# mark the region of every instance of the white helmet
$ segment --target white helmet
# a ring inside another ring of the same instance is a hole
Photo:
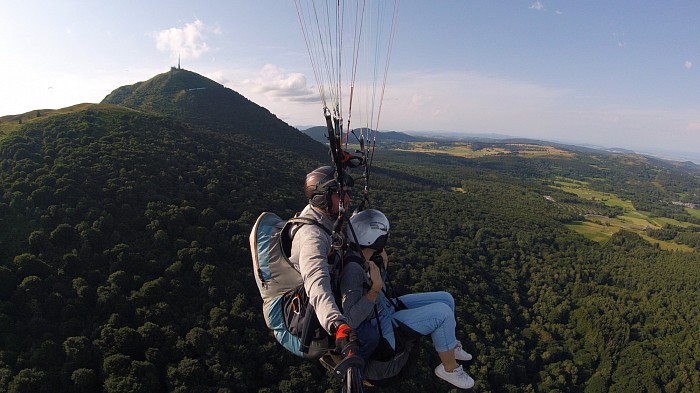
[[[350,219],[350,227],[348,231],[348,239],[350,243],[356,244],[361,247],[367,247],[379,251],[383,249],[388,239],[389,229],[389,221],[383,213],[375,209],[368,209],[352,215]]]

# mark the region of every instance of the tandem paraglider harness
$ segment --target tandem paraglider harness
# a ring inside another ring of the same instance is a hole
[[[397,376],[407,363],[411,351],[421,335],[402,325],[395,326],[396,350],[392,349],[382,337],[377,313],[375,308],[376,328],[362,329],[366,334],[360,340],[373,341],[379,345],[366,363],[359,355],[344,359],[333,352],[333,340],[321,326],[304,288],[301,274],[290,260],[292,237],[290,233],[294,225],[316,225],[321,228],[331,237],[331,232],[316,221],[310,218],[296,216],[286,221],[273,213],[263,212],[257,219],[249,237],[253,263],[253,271],[263,302],[263,314],[268,328],[272,330],[276,339],[286,350],[304,359],[319,360],[321,364],[342,381],[348,383],[347,378],[364,379],[373,384],[380,384]],[[341,259],[338,253],[334,253],[329,261],[333,295],[337,302],[340,297],[339,282],[343,267],[350,263],[364,263],[358,255],[351,255]],[[385,295],[397,310],[405,308],[396,296],[391,296],[384,291]]]

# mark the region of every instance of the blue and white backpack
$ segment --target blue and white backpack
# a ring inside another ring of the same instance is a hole
[[[331,236],[331,232],[321,224],[310,218],[297,216],[285,221],[272,212],[263,212],[257,219],[249,236],[254,274],[259,291],[263,301],[263,313],[267,326],[272,330],[277,341],[295,355],[305,358],[320,358],[328,349],[330,345],[329,337],[318,321],[304,289],[301,274],[290,261],[292,239],[289,232],[293,225],[316,225]]]

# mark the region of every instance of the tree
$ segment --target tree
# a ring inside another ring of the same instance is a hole
[[[189,351],[192,351],[194,355],[201,356],[206,354],[210,347],[210,343],[211,339],[208,332],[204,329],[199,327],[195,327],[189,331],[186,336],[186,346]]]
[[[53,271],[53,269],[37,256],[29,253],[24,253],[14,257],[13,262],[17,270],[18,277],[36,276],[40,278],[47,278]]]
[[[586,384],[585,393],[603,393],[608,392],[608,385],[607,387],[606,379],[599,375],[600,374],[595,374],[588,380]]]
[[[33,352],[29,362],[38,369],[46,370],[47,369],[55,368],[64,363],[64,355],[60,345],[52,340],[45,340]]]
[[[98,381],[97,375],[93,369],[80,368],[72,372],[71,377],[71,381],[73,385],[73,388],[76,393],[90,393],[95,392],[99,390]]]
[[[172,389],[185,389],[185,391],[193,388],[196,386],[205,386],[207,379],[207,374],[205,366],[199,361],[195,359],[185,358],[179,362],[178,367],[170,367],[168,370],[168,379]]]
[[[125,376],[129,374],[130,370],[131,362],[131,358],[128,356],[120,354],[114,354],[105,358],[103,363],[102,370],[105,375],[112,376]]]
[[[40,231],[33,231],[30,235],[28,239],[31,252],[35,254],[39,254],[48,250],[51,246],[48,236],[44,232],[39,230]]]
[[[52,387],[45,372],[35,368],[30,369],[23,369],[13,378],[8,387],[8,391],[18,393],[48,393],[52,392]]]
[[[108,376],[105,380],[104,385],[104,389],[105,393],[149,393],[148,388],[141,383],[133,376],[129,375],[125,376]]]
[[[70,369],[74,369],[85,368],[91,366],[93,361],[92,347],[92,343],[86,336],[75,336],[66,338],[63,344],[63,349]]]
[[[68,224],[60,224],[49,234],[49,239],[54,246],[61,249],[70,249],[78,247],[80,238],[78,231],[72,226]]]

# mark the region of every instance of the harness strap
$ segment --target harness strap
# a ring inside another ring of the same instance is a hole
[[[292,218],[287,221],[288,223],[297,224],[311,224],[315,225],[319,227],[330,236],[332,235],[332,234],[331,230],[330,230],[320,223],[318,221],[308,217],[301,216],[297,216]]]
[[[281,232],[280,236],[284,236],[286,231],[288,231],[287,227],[292,224],[307,225],[315,225],[323,230],[327,234],[332,237],[333,235],[331,231],[323,225],[317,221],[311,218],[298,216],[289,219],[285,224]],[[283,258],[288,265],[298,273],[301,274],[301,273],[288,258]],[[290,244],[293,239],[293,233],[289,232],[288,235]]]

